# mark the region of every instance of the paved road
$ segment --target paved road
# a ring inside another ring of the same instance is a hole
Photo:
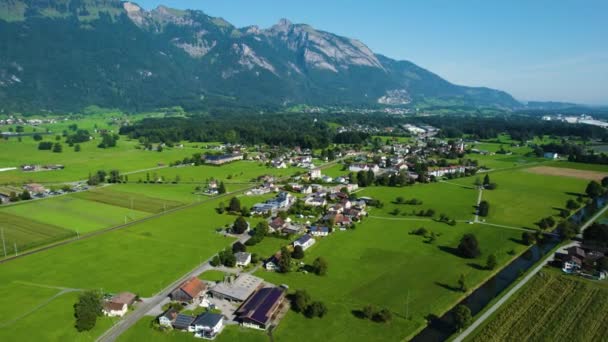
[[[465,339],[482,324],[507,301],[532,278],[547,264],[553,261],[554,257],[554,252],[548,256],[531,271],[517,284],[513,287],[477,319],[476,321],[452,341],[456,342],[461,342]],[[581,234],[594,222],[603,214],[608,210],[608,206],[605,206],[582,226],[581,227]],[[561,247],[559,251],[562,251],[573,246],[578,245],[578,242],[573,242]]]
[[[162,302],[170,294],[172,290],[191,277],[195,277],[206,271],[213,269],[213,268],[209,263],[210,259],[198,266],[194,269],[166,287],[154,296],[137,305],[136,309],[124,317],[97,339],[98,342],[108,342],[115,341],[118,337],[132,326],[134,325],[151,310]],[[237,238],[239,239],[233,243],[239,242],[243,243],[251,237],[245,234]]]

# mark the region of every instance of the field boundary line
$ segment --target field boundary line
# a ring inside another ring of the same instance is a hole
[[[120,225],[92,232],[61,241],[36,249],[23,252],[18,255],[0,259],[0,264],[2,264],[17,259],[30,255],[36,254],[47,250],[79,241],[92,238],[109,232],[118,230],[129,227],[165,216],[170,214],[202,205],[215,200],[240,193],[254,188],[256,186],[251,186],[251,187],[230,192],[217,196],[203,200],[199,202],[195,202],[179,207],[166,210],[166,211],[149,216]]]
[[[0,328],[4,328],[9,326],[32,314],[41,309],[49,304],[54,300],[59,297],[65,294],[73,292],[79,292],[83,290],[77,289],[66,289],[68,288],[62,290],[57,293],[36,306],[27,312],[24,313],[15,318],[5,322],[0,323]]]

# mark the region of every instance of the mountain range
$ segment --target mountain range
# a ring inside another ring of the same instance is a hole
[[[239,28],[220,18],[209,16],[199,10],[177,10],[162,6],[148,11],[134,3],[115,0],[3,0],[0,4],[0,110],[5,112],[76,111],[90,105],[136,111],[175,106],[196,109],[218,106],[233,106],[277,108],[296,105],[329,106],[399,106],[423,104],[450,106],[477,106],[513,109],[523,105],[506,92],[482,87],[466,87],[453,84],[433,73],[407,61],[398,61],[373,52],[363,42],[316,29],[306,24],[294,24],[284,19],[273,26],[265,29],[254,26]]]

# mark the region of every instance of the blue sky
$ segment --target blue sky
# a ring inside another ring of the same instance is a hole
[[[136,2],[149,10],[161,4],[176,8],[200,9],[210,15],[221,17],[239,27],[251,25],[270,27],[282,17],[297,23],[308,23],[316,28],[361,40],[376,52],[392,58],[409,60],[436,73],[452,82],[465,85],[493,87],[507,91],[520,100],[547,100],[608,105],[608,1],[540,0],[505,0],[501,1],[473,0],[420,0],[416,1],[396,0],[351,1],[343,0],[314,0],[298,1],[276,0],[141,0]]]

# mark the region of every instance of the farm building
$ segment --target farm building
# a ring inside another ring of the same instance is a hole
[[[215,298],[223,299],[236,302],[243,302],[263,284],[263,279],[247,274],[243,273],[235,279],[234,276],[230,276],[223,282],[217,284],[210,290],[210,294]]]
[[[193,277],[183,283],[177,288],[171,292],[170,296],[171,300],[175,301],[191,303],[198,303],[205,292],[207,288],[206,284],[196,277]]]
[[[263,288],[259,290],[253,295],[236,311],[237,319],[243,326],[258,329],[265,330],[269,328],[283,304],[284,303],[285,295],[284,291],[279,288],[273,287],[271,288]]]

